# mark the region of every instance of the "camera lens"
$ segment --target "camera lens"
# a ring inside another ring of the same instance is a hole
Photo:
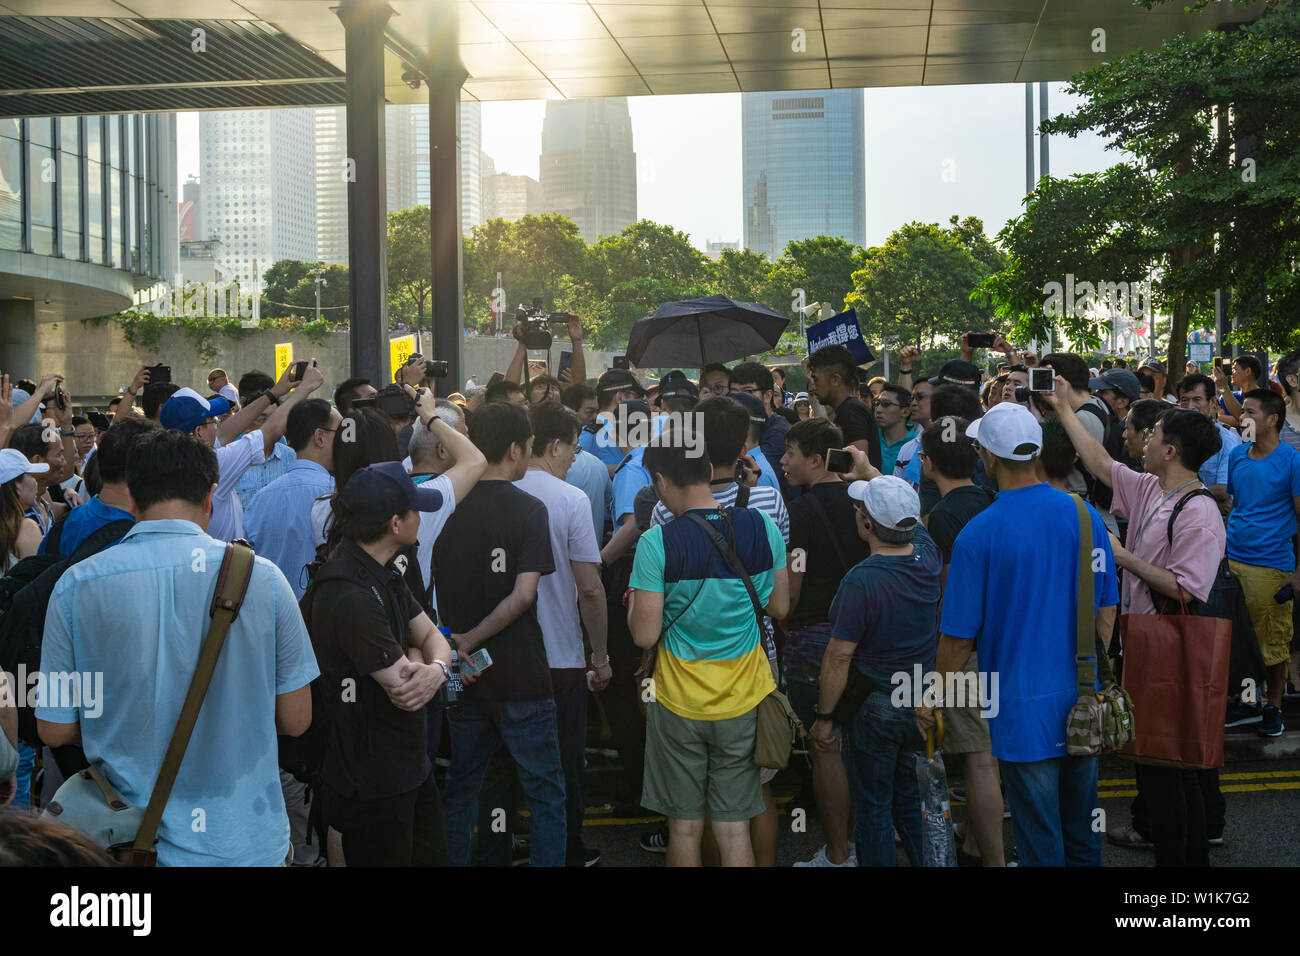
[[[1033,392],[1026,386],[1017,386],[1014,393],[1016,402],[1024,404],[1029,402]]]

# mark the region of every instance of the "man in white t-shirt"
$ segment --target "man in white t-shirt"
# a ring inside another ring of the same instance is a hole
[[[284,432],[290,410],[323,384],[323,377],[313,361],[305,368],[301,382],[291,377],[296,364],[289,365],[276,383],[218,425],[217,418],[230,410],[229,400],[223,398],[205,399],[192,389],[182,388],[169,397],[160,410],[159,421],[165,429],[194,435],[206,444],[215,447],[219,471],[218,485],[212,499],[212,515],[206,533],[224,542],[243,537],[243,509],[234,491],[247,468],[265,461]],[[259,429],[246,432],[272,403],[278,406]]]
[[[426,484],[442,494],[444,506],[436,512],[421,513],[417,547],[417,558],[428,593],[420,598],[427,607],[436,611],[436,592],[431,571],[432,548],[445,523],[454,511],[456,502],[464,497],[479,479],[486,467],[486,458],[469,439],[463,412],[457,404],[445,399],[435,399],[431,391],[421,391],[416,407],[417,420],[413,425],[406,468],[417,485]]]
[[[599,852],[585,848],[581,839],[583,812],[580,785],[586,737],[588,689],[604,690],[612,676],[607,649],[607,602],[600,575],[601,560],[587,496],[564,479],[576,453],[579,428],[576,415],[560,403],[542,403],[529,410],[534,436],[528,472],[514,484],[546,505],[555,572],[539,578],[536,607],[551,674],[566,795],[566,866],[590,866],[599,861]],[[509,757],[502,747],[489,766],[480,796],[480,806],[505,806],[495,798],[509,792],[511,765]],[[480,826],[480,855],[485,861],[500,862],[508,841],[497,839],[484,849],[484,828]],[[590,686],[583,642],[583,625],[592,646]]]

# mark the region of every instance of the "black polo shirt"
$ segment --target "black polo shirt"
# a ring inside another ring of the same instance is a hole
[[[409,622],[423,612],[397,568],[381,566],[354,541],[344,538],[335,549],[314,580],[309,627],[320,670],[331,730],[323,771],[325,784],[345,798],[378,799],[408,792],[422,785],[432,769],[426,751],[426,716],[423,709],[412,712],[395,707],[378,681],[369,675],[403,658],[409,645]]]

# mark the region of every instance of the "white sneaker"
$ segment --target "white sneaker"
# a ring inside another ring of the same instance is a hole
[[[849,843],[849,854],[845,861],[839,864],[832,863],[828,858],[826,845],[820,848],[811,860],[793,863],[793,867],[856,867],[857,863],[854,845]]]

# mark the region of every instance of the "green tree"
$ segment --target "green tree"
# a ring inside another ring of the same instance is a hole
[[[583,273],[587,248],[575,223],[561,214],[549,213],[542,216],[526,216],[514,223],[496,219],[474,228],[465,241],[463,253],[464,296],[466,321],[482,324],[489,321],[493,290],[497,287],[497,272],[501,273],[508,324],[513,324],[513,308],[519,304],[530,305],[534,298],[542,298],[544,308],[559,310],[565,305],[557,299],[564,277]]]
[[[1300,338],[1294,318],[1300,308],[1300,278],[1294,268],[1300,253],[1300,70],[1300,9],[1290,2],[1273,4],[1256,22],[1235,30],[1174,37],[1152,51],[1141,51],[1073,77],[1069,89],[1085,101],[1076,112],[1047,121],[1042,130],[1072,136],[1089,129],[1107,137],[1109,146],[1134,155],[1130,170],[1115,177],[1140,177],[1140,186],[1129,185],[1140,199],[1127,209],[1108,203],[1113,224],[1138,246],[1132,265],[1149,256],[1157,262],[1156,305],[1166,305],[1172,317],[1168,356],[1171,377],[1175,382],[1183,370],[1187,329],[1217,288],[1231,288],[1238,303],[1250,303],[1234,338],[1250,346],[1286,348]],[[1037,280],[1032,263],[1017,263],[1015,249],[1010,249],[1021,282]],[[1112,244],[1100,240],[1091,251],[1104,255]],[[1222,119],[1227,135],[1216,135],[1216,118]],[[1005,299],[997,303],[1000,311],[1016,309]],[[1111,274],[1100,278],[1116,282],[1123,276]]]
[[[736,300],[760,303],[780,311],[788,311],[790,297],[774,285],[774,266],[762,254],[747,250],[723,249],[718,259],[709,263],[706,284],[711,293],[725,295]]]
[[[989,271],[953,233],[936,225],[912,222],[895,231],[882,246],[866,250],[864,266],[852,274],[853,289],[846,297],[845,306],[855,309],[867,340],[897,348],[909,344],[931,349],[942,339],[952,339],[969,330],[988,327],[989,311],[971,302],[971,293]]]
[[[347,267],[336,264],[327,267],[322,275],[323,283],[320,289],[322,313],[321,317],[332,322],[346,321],[349,315],[350,293],[350,281]],[[316,300],[315,273],[307,272],[290,292],[286,301],[295,306],[287,314],[314,317]]]
[[[684,288],[704,285],[707,280],[709,271],[706,259],[691,243],[687,235],[668,226],[639,219],[618,233],[600,238],[590,249],[586,279],[597,296],[607,296],[617,285],[638,279],[653,278]]]
[[[291,295],[304,276],[314,268],[314,263],[283,259],[272,264],[263,275],[261,298],[261,314],[273,317],[293,315]]]
[[[771,282],[783,300],[775,309],[789,314],[795,289],[803,289],[805,303],[821,302],[839,311],[844,310],[846,297],[854,288],[853,273],[862,267],[864,261],[862,249],[840,237],[818,236],[812,238],[789,242],[774,266]]]
[[[387,229],[387,256],[389,311],[391,317],[411,318],[418,328],[427,328],[426,315],[431,315],[432,279],[430,237],[430,211],[428,206],[418,206],[389,214]]]

